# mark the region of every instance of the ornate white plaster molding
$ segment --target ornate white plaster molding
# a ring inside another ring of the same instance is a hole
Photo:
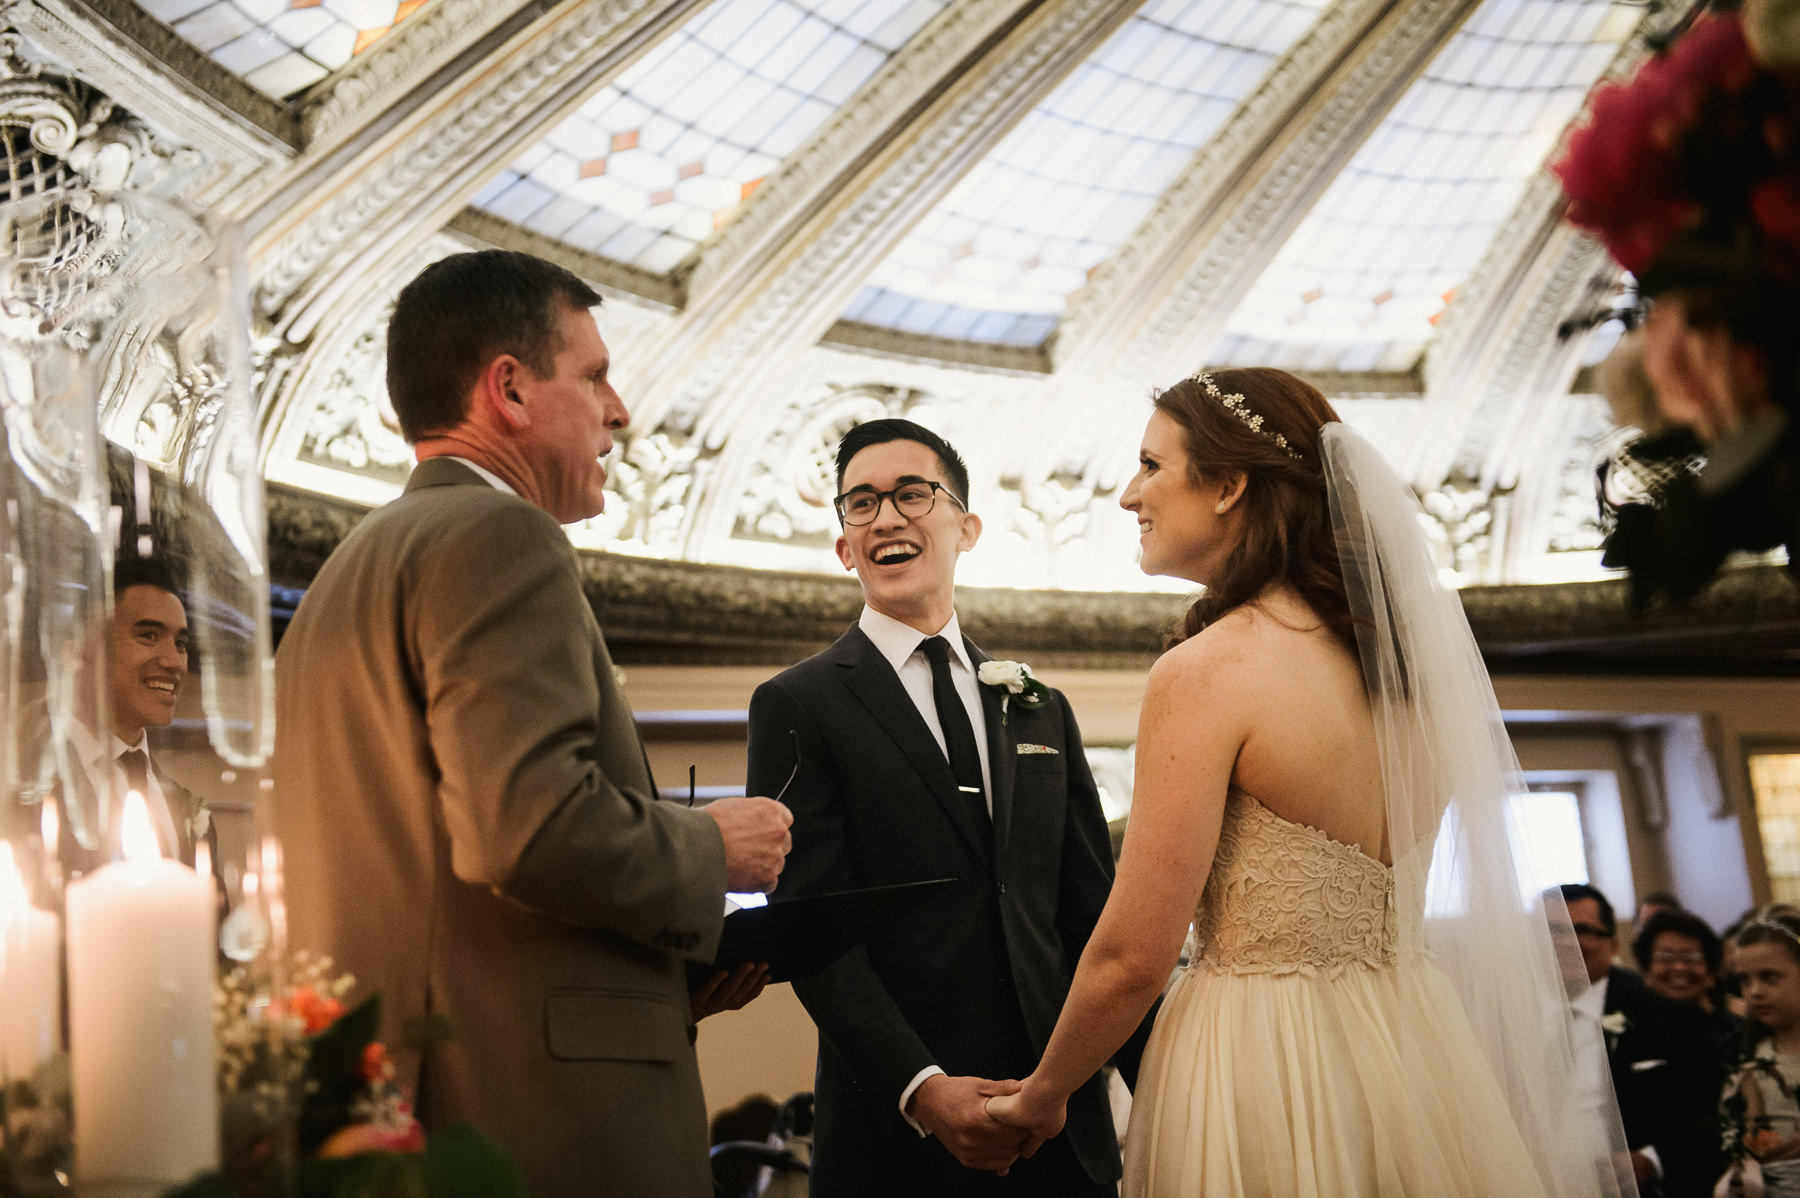
[[[1546,159],[1546,166],[1535,175],[1486,248],[1477,267],[1458,288],[1455,301],[1446,308],[1422,367],[1428,390],[1456,389],[1465,385],[1471,364],[1485,357],[1482,345],[1506,333],[1494,327],[1494,308],[1509,303],[1508,293],[1519,285],[1521,273],[1542,250],[1548,229],[1561,219],[1564,204],[1561,187],[1546,167],[1559,157],[1567,138],[1567,129]],[[1690,0],[1676,0],[1647,10],[1635,32],[1621,44],[1596,85],[1628,77],[1649,54],[1649,38],[1672,27],[1691,6]],[[1591,88],[1570,128],[1590,118],[1595,89]]]
[[[1248,169],[1369,31],[1371,24],[1388,6],[1388,0],[1337,0],[1318,17],[1314,25],[1278,60],[1222,126],[1197,152],[1117,251],[1074,296],[1052,335],[1053,355],[1060,368],[1081,354],[1087,342],[1102,330],[1131,329],[1147,315],[1143,306],[1154,303],[1154,280],[1192,239],[1195,224],[1204,222]]]
[[[198,206],[230,208],[251,193],[259,177],[292,158],[298,128],[285,124],[281,109],[207,60],[202,67],[197,53],[131,6],[130,16],[153,45],[141,45],[102,16],[100,10],[80,0],[14,0],[0,10],[0,20],[22,32],[56,64],[124,106],[170,140],[188,146],[204,158],[204,165],[179,188],[179,197]],[[212,82],[204,87],[173,64],[186,61]]]
[[[1209,357],[1209,351],[1229,317],[1319,197],[1415,79],[1477,5],[1476,0],[1414,0],[1386,14],[1356,45],[1344,62],[1247,175],[1246,182],[1222,199],[1223,218],[1183,258],[1187,265],[1158,308],[1117,359],[1113,368],[1128,378],[1144,381],[1180,376]]]
[[[947,69],[965,60],[1006,25],[1032,6],[1029,0],[955,0],[919,32],[765,180],[741,213],[712,239],[685,272],[686,293],[696,297],[709,296],[743,273],[749,259],[779,241],[857,161],[895,133],[894,126],[935,90],[944,85]]]
[[[299,118],[310,151],[335,141],[384,112],[390,104],[498,28],[518,26],[520,17],[530,20],[546,11],[557,0],[513,0],[511,4],[487,0],[436,0],[383,35],[375,45],[309,91],[299,102]]]
[[[1036,13],[983,58],[889,150],[872,170],[845,187],[834,201],[830,218],[811,227],[727,303],[688,311],[656,358],[670,367],[640,389],[640,419],[700,436],[710,446],[734,440],[717,480],[722,494],[731,495],[772,427],[771,408],[737,401],[782,385],[794,362],[829,328],[874,266],[1004,133],[1134,10],[1132,0],[1072,0]],[[729,500],[705,498],[695,534],[704,539],[727,536],[733,518]]]
[[[363,286],[365,278],[391,273],[392,263],[448,220],[489,176],[611,78],[696,5],[700,0],[586,0],[559,8],[471,75],[468,85],[447,90],[390,142],[328,166],[323,177],[299,172],[268,197],[268,208],[253,215],[252,226],[260,229],[254,280],[258,305],[291,341],[307,338],[335,305]]]

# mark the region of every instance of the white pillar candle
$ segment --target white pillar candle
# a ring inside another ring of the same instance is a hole
[[[55,914],[32,906],[10,842],[0,841],[0,1047],[6,1078],[26,1078],[55,1054],[60,1041],[60,921]]]
[[[128,795],[121,828],[126,860],[106,865],[68,888],[71,1047],[77,1190],[84,1195],[130,1198],[155,1195],[219,1165],[219,1126],[212,1010],[214,959],[213,909],[209,880],[159,854],[156,836],[141,796]]]

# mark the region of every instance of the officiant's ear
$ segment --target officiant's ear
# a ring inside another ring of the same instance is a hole
[[[1243,497],[1247,488],[1247,475],[1241,471],[1235,471],[1222,475],[1208,490],[1216,490],[1217,497],[1215,510],[1217,514],[1223,515],[1231,511]]]
[[[474,402],[482,406],[487,414],[498,420],[507,430],[516,432],[530,425],[530,414],[522,390],[536,376],[514,355],[502,353],[489,361],[480,375]]]

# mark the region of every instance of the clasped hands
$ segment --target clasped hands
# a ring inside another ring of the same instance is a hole
[[[1021,1082],[1010,1080],[993,1081],[977,1077],[934,1075],[919,1085],[909,1105],[909,1113],[965,1167],[1005,1175],[1018,1158],[1031,1158],[1043,1143],[1061,1131],[1065,1116],[1065,1102],[1059,1101],[1051,1108],[1029,1106]]]

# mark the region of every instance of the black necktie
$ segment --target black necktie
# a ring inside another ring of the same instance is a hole
[[[126,774],[129,789],[136,791],[148,803],[151,797],[149,789],[147,754],[141,749],[130,749],[120,754],[117,759]]]
[[[950,645],[942,636],[924,639],[921,647],[931,665],[934,702],[947,747],[949,762],[960,792],[980,828],[988,826],[989,816],[984,797],[980,759],[974,732],[965,707],[957,691],[949,669]]]

